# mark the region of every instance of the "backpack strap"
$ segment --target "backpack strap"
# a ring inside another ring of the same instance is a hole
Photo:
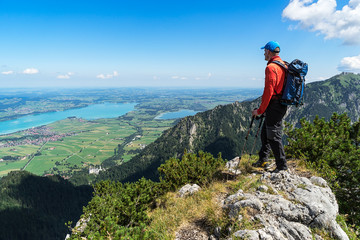
[[[270,63],[274,63],[278,65],[284,69],[285,71],[285,76],[282,89],[280,94],[277,93],[275,89],[274,90],[274,91],[276,95],[274,96],[279,96],[281,97],[286,84],[286,76],[288,69],[287,65],[286,65],[279,61],[275,60]]]
[[[275,60],[270,63],[275,63],[283,68],[283,69],[288,70],[288,67],[286,65],[279,61]]]

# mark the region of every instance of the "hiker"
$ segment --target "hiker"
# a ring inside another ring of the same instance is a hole
[[[267,171],[270,167],[270,162],[267,160],[271,149],[275,157],[276,163],[276,169],[272,172],[276,173],[283,170],[287,170],[287,166],[284,149],[282,142],[282,120],[287,110],[287,106],[280,103],[280,100],[283,88],[285,77],[285,70],[277,64],[271,62],[278,61],[284,63],[279,56],[280,46],[278,42],[270,41],[263,47],[260,49],[264,49],[264,55],[267,62],[267,66],[265,70],[265,84],[260,107],[257,109],[253,110],[252,115],[254,117],[260,116],[264,114],[265,120],[261,132],[261,138],[262,146],[259,152],[259,160],[252,165],[256,167],[262,167]]]

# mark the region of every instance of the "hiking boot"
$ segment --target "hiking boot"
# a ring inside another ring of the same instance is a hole
[[[283,168],[277,168],[274,170],[270,172],[273,173],[279,173],[281,171],[285,171],[289,169],[286,167]]]
[[[259,160],[251,165],[254,167],[260,167],[265,169],[263,170],[267,170],[269,169],[274,165],[271,162]]]

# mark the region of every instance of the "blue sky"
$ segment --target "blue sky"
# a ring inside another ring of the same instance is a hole
[[[140,86],[203,87],[240,87],[261,88],[264,84],[264,69],[266,65],[261,47],[271,40],[277,40],[281,46],[281,57],[288,62],[298,57],[309,64],[308,82],[326,79],[343,71],[350,71],[360,73],[360,0],[341,1],[329,0],[286,0],[231,1],[227,0],[215,1],[176,0],[172,1],[116,0],[86,1],[80,0],[44,1],[36,0],[30,1],[0,0],[0,83],[3,88],[12,87],[117,87]]]

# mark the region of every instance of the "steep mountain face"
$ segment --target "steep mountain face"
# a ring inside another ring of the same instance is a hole
[[[168,159],[172,157],[178,157],[186,150],[194,152],[201,150],[209,152],[216,156],[220,151],[224,159],[230,159],[241,154],[246,135],[251,119],[251,111],[259,106],[260,102],[260,98],[249,102],[237,102],[223,106],[221,105],[211,110],[192,116],[181,119],[178,124],[164,132],[162,136],[153,143],[149,145],[139,154],[130,161],[120,166],[112,168],[107,171],[100,174],[99,179],[108,179],[124,181],[134,181],[144,176],[151,179],[157,179],[157,168]],[[350,74],[342,74],[325,81],[312,83],[308,84],[305,90],[305,98],[304,105],[298,107],[290,106],[285,121],[298,125],[300,119],[304,117],[311,120],[317,115],[329,119],[333,112],[341,113],[347,112],[350,118],[355,121],[360,117],[360,75]],[[255,141],[254,135],[258,127],[258,121],[253,124],[253,134],[249,137],[244,149],[250,154]],[[256,153],[256,147],[253,153]]]

